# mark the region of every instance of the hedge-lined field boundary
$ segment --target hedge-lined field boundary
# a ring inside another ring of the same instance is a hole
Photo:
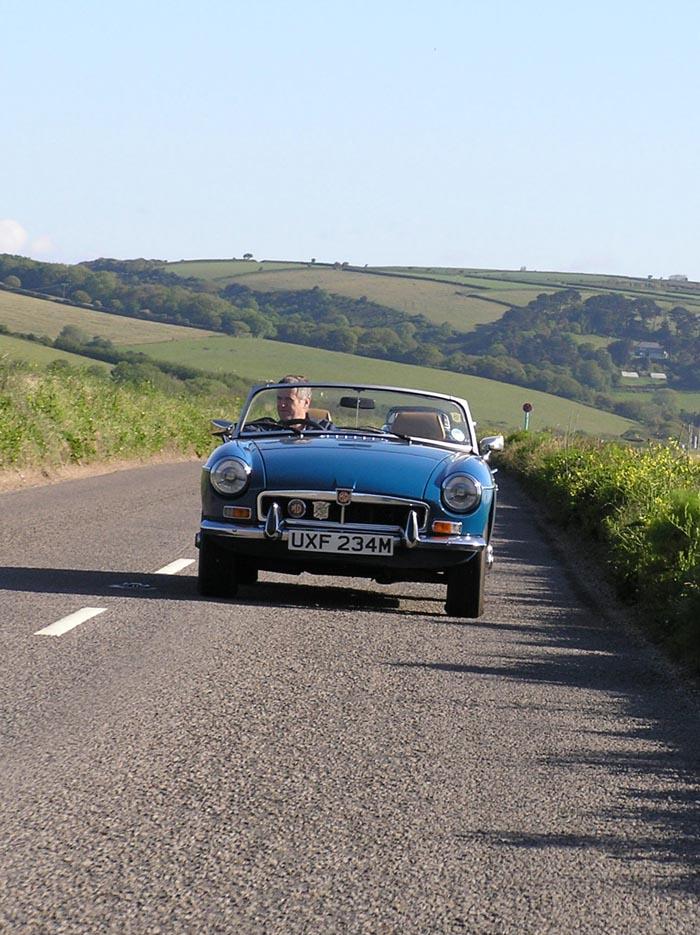
[[[0,470],[31,468],[54,468],[66,465],[144,458],[160,453],[203,455],[213,447],[209,418],[237,411],[239,403],[232,398],[215,400],[208,397],[167,395],[147,384],[118,384],[107,377],[88,371],[42,370],[0,359]]]
[[[635,605],[652,638],[691,670],[700,673],[700,463],[676,445],[659,445],[638,449],[618,444],[581,440],[574,443],[552,435],[519,433],[509,437],[506,449],[499,457],[499,464],[521,477],[530,493],[544,505],[551,519],[575,530],[608,570],[621,598]]]

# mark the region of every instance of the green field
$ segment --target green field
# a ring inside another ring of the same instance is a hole
[[[112,370],[112,365],[102,361],[98,361],[87,357],[7,335],[0,334],[0,359],[6,357],[12,360],[25,361],[33,365],[44,367],[56,360],[63,360],[76,367],[97,366],[106,370]]]
[[[356,271],[330,269],[326,267],[309,267],[304,269],[293,269],[288,271],[255,273],[238,277],[236,281],[258,291],[308,290],[317,287],[329,292],[357,299],[365,296],[369,301],[410,314],[422,314],[436,323],[448,322],[461,330],[468,331],[480,324],[498,320],[508,307],[508,303],[485,301],[481,295],[473,296],[468,288],[461,288],[455,284],[430,282],[426,280],[372,275]]]
[[[214,282],[227,281],[238,276],[256,272],[267,272],[273,270],[281,270],[303,268],[308,264],[299,262],[220,259],[205,259],[203,260],[185,260],[167,264],[163,269],[184,278],[193,277]]]
[[[664,309],[681,303],[700,312],[700,292],[691,285],[685,289],[666,281],[586,274],[548,272],[485,270],[431,267],[335,268],[329,264],[314,264],[288,261],[197,260],[166,264],[165,269],[183,276],[193,276],[214,282],[220,286],[234,281],[260,292],[321,288],[328,292],[357,299],[364,296],[370,301],[411,314],[420,314],[437,323],[447,322],[460,330],[469,331],[478,325],[495,321],[512,305],[526,305],[542,292],[550,293],[565,288],[577,288],[584,300],[602,291],[619,291],[630,297],[643,295],[654,299]]]
[[[680,408],[690,412],[700,412],[700,392],[680,390],[668,386],[665,382],[641,377],[639,380],[622,380],[620,387],[612,391],[611,395],[615,400],[622,401],[640,400],[645,401],[651,401],[654,393],[661,391],[668,391],[672,392],[677,401]]]
[[[580,430],[594,434],[619,435],[636,425],[626,419],[548,394],[473,376],[356,356],[269,340],[214,336],[204,339],[173,341],[132,346],[132,350],[140,350],[159,360],[193,366],[212,373],[233,372],[252,382],[274,380],[286,373],[303,373],[313,380],[331,380],[335,382],[354,380],[371,383],[428,389],[467,398],[476,419],[488,426],[507,428],[519,426],[522,420],[522,405],[526,400],[533,404],[531,427],[556,427],[563,430]]]
[[[91,337],[97,336],[111,340],[116,344],[127,345],[138,343],[160,342],[183,337],[205,336],[211,333],[205,330],[146,321],[75,306],[0,290],[0,322],[13,332],[30,333],[55,339],[65,325],[71,325],[79,328]]]

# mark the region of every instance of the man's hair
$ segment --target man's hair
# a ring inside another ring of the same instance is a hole
[[[279,379],[278,383],[282,384],[286,384],[309,383],[308,378],[302,375],[294,375],[288,374]],[[310,399],[312,395],[311,389],[306,387],[296,387],[296,392],[298,397],[303,399],[306,398]]]

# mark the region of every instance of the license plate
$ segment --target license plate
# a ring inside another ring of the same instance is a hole
[[[391,536],[298,530],[290,530],[288,540],[288,549],[298,551],[362,555],[385,556],[392,556],[394,542]]]

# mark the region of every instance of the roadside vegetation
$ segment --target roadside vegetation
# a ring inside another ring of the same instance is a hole
[[[116,377],[98,368],[76,369],[62,361],[51,364],[46,370],[38,370],[27,364],[0,357],[0,470],[31,468],[46,470],[66,465],[148,457],[157,454],[187,454],[202,456],[213,447],[209,421],[210,417],[229,416],[240,404],[222,385],[220,394],[183,392],[176,382],[158,388],[152,380],[137,377]]]
[[[545,433],[529,434],[522,432],[511,437],[498,462],[524,479],[528,491],[543,504],[552,519],[572,529],[606,568],[621,597],[637,607],[641,619],[654,640],[696,673],[700,672],[700,462],[676,445],[658,445],[637,449],[614,443],[602,444],[584,440],[572,441]]]
[[[386,270],[352,267],[346,263],[320,264],[258,263],[247,253],[241,261],[171,264],[156,260],[98,260],[72,266],[42,263],[15,256],[0,255],[0,280],[6,289],[65,298],[91,313],[100,308],[127,318],[195,327],[238,337],[256,337],[473,376],[549,393],[646,423],[649,434],[659,437],[686,437],[700,418],[698,412],[686,410],[681,395],[659,395],[652,386],[684,393],[700,391],[696,362],[700,353],[700,323],[697,284],[615,279],[580,280],[579,290],[565,285],[577,278],[567,274],[502,273],[491,271],[424,269]],[[636,385],[621,397],[631,373]],[[604,283],[616,284],[620,291],[603,292]]]

